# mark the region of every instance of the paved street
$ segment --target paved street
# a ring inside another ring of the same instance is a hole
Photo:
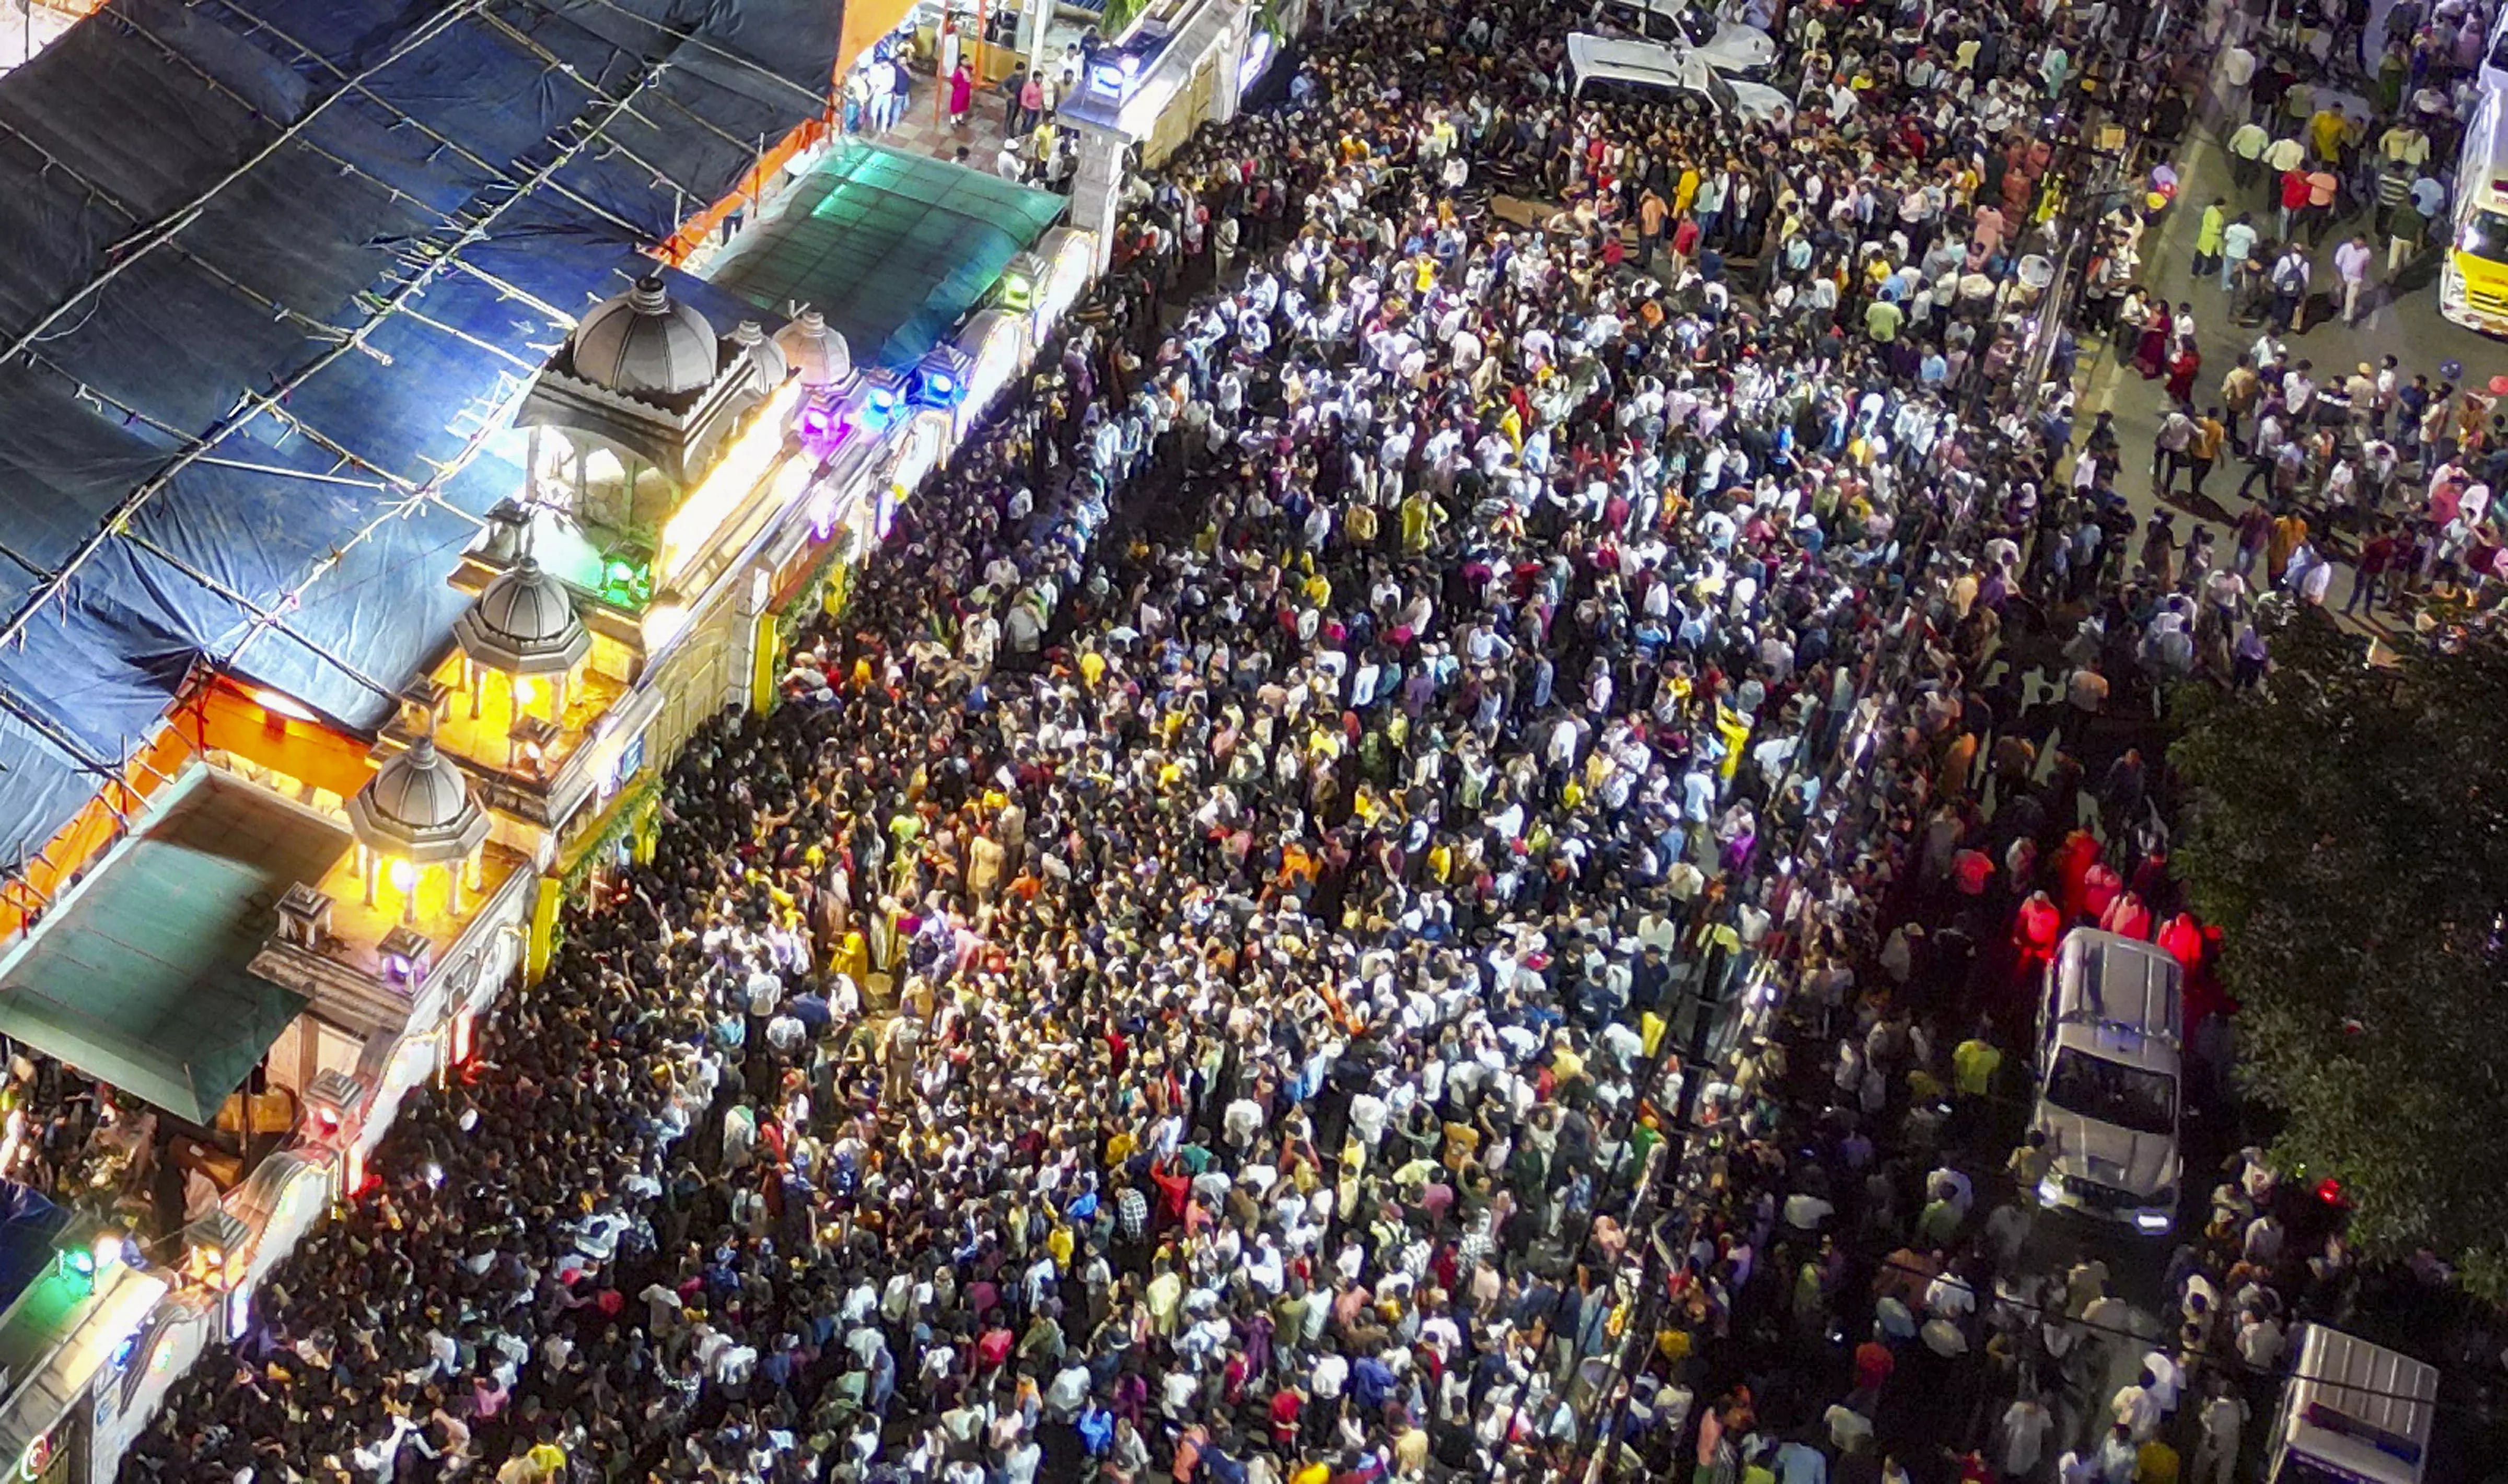
[[[2177,158],[2182,183],[2178,202],[2146,237],[2141,282],[2161,299],[2194,304],[2202,369],[2196,380],[2196,407],[2217,404],[2221,380],[2264,330],[2234,323],[2216,276],[2196,281],[2192,267],[2201,209],[2217,197],[2229,199],[2231,217],[2241,208],[2253,210],[2261,226],[2271,226],[2261,184],[2243,196],[2233,187],[2221,133],[2197,124]],[[2448,322],[2439,311],[2435,283],[2390,299],[2382,285],[2383,244],[2379,242],[2378,286],[2356,326],[2332,319],[2285,340],[2297,354],[2313,361],[2319,379],[2347,375],[2356,365],[2393,354],[2406,378],[2422,373],[2436,385],[2443,361],[2461,362],[2458,387],[2478,387],[2508,370],[2508,344]],[[2081,359],[2076,434],[2084,437],[2099,411],[2112,411],[2125,455],[2115,484],[2142,519],[2155,507],[2150,462],[2151,439],[2167,407],[2161,380],[2147,380],[2129,367],[2130,339],[2121,348],[2087,342]],[[2233,495],[2245,473],[2245,464],[2227,456],[2213,472],[2202,498],[2189,497],[2182,489],[2168,503],[2180,516],[2215,526],[2224,554],[2235,546],[2230,526],[2250,502]],[[2370,228],[2365,208],[2327,232],[2314,256],[2314,283],[2334,283],[2333,251],[2351,235]],[[2333,600],[2348,596],[2348,573],[2337,577]]]

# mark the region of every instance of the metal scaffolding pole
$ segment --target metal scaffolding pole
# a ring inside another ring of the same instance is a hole
[[[2052,225],[2055,241],[2054,274],[2031,321],[2016,374],[2008,383],[2012,404],[2005,410],[2026,419],[2035,414],[2045,396],[2056,346],[2083,295],[2104,220],[2121,194],[2128,194],[2152,95],[2152,69],[2146,63],[2146,44],[2156,19],[2150,0],[2126,0],[2108,15],[2104,33],[2095,38],[2084,73],[2047,123],[2056,143],[2042,189],[2059,202]]]

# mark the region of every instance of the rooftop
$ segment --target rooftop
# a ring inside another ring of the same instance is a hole
[[[660,0],[504,11],[414,0],[200,0],[180,5],[114,5],[109,22],[82,23],[0,82],[0,236],[14,251],[0,287],[0,543],[13,557],[0,597],[0,866],[23,861],[86,806],[203,664],[278,692],[355,730],[379,724],[411,674],[431,658],[465,598],[441,583],[517,473],[487,450],[522,387],[590,307],[653,268],[645,255],[756,167],[756,145],[822,113],[843,17],[824,0],[760,0],[695,8]]]
[[[433,678],[451,691],[433,736],[440,750],[480,770],[536,785],[551,780],[590,736],[593,727],[629,687],[604,670],[604,665],[622,671],[633,660],[612,653],[622,648],[615,639],[598,635],[592,641],[604,664],[576,665],[564,686],[564,712],[544,734],[534,727],[522,741],[516,741],[517,723],[527,717],[548,724],[557,687],[555,676],[510,678],[500,673],[482,673],[476,697],[463,689],[463,661],[457,652],[438,667]],[[386,734],[404,741],[410,737],[405,723],[396,721]],[[535,757],[524,751],[525,743],[537,748]],[[472,700],[476,699],[478,715],[472,716]]]
[[[708,275],[712,283],[779,315],[791,305],[816,307],[850,344],[856,366],[904,369],[939,344],[990,288],[1010,259],[1032,246],[1066,209],[1064,198],[962,166],[850,138],[840,141],[717,262]]]
[[[344,855],[323,875],[304,879],[332,898],[332,937],[327,943],[324,956],[380,981],[385,972],[381,944],[395,926],[407,925],[429,941],[439,956],[453,947],[482,903],[491,900],[515,872],[529,865],[522,854],[493,842],[481,847],[480,889],[463,891],[461,914],[450,912],[442,870],[425,873],[418,880],[415,921],[404,925],[398,892],[387,885],[374,907],[365,906],[354,853]]]
[[[208,769],[171,786],[158,815],[111,854],[0,962],[0,1032],[189,1121],[206,1126],[307,1001],[246,967],[276,925],[273,906],[294,882],[319,880],[350,851],[347,828]]]

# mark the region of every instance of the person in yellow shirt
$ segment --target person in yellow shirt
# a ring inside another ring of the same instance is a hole
[[[832,957],[833,967],[859,985],[867,980],[870,970],[870,959],[867,939],[860,929],[847,930]]]
[[[1154,1329],[1162,1336],[1172,1337],[1177,1330],[1183,1287],[1181,1279],[1173,1272],[1166,1259],[1162,1256],[1157,1259],[1157,1273],[1145,1287],[1145,1299]]]
[[[2329,102],[2315,111],[2308,119],[2307,127],[2310,146],[2316,160],[2338,163],[2342,157],[2342,149],[2351,129],[2350,121],[2341,108]]]
[[[1719,700],[1715,711],[1715,726],[1727,748],[1719,769],[1722,778],[1729,780],[1735,777],[1752,730],[1750,720],[1730,708]]]
[[[2137,1453],[2133,1476],[2134,1484],[2178,1484],[2180,1472],[2180,1459],[2175,1449],[2161,1438],[2155,1437],[2142,1444]]]
[[[1955,1085],[1962,1098],[1981,1100],[1991,1095],[1992,1082],[2003,1059],[2003,1052],[1986,1038],[1987,1027],[1981,1024],[1976,1033],[1956,1048],[1953,1055]]]
[[[525,1457],[538,1479],[555,1480],[565,1477],[567,1455],[554,1441],[543,1438],[527,1451]]]

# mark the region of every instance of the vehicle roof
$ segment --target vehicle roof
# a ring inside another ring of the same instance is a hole
[[[2052,969],[2051,1011],[2057,1023],[2115,1026],[2174,1043],[2183,1036],[2182,969],[2173,957],[2148,942],[2091,928],[2078,928],[2060,943]]]
[[[1624,82],[1657,88],[1702,100],[1712,109],[1731,112],[1747,121],[1761,119],[1779,122],[1790,117],[1791,107],[1781,90],[1723,75],[1698,48],[1606,38],[1594,33],[1576,32],[1568,37],[1568,59],[1578,87],[1590,80]]]
[[[2119,1025],[2084,1021],[2058,1025],[2053,1042],[2058,1049],[2078,1049],[2134,1068],[2176,1075],[2181,1068],[2181,1054],[2176,1044],[2166,1037],[2150,1035]]]
[[[2480,141],[2480,155],[2470,150],[2460,157],[2458,169],[2459,193],[2476,204],[2491,210],[2508,211],[2508,104],[2497,91],[2485,95],[2468,131],[2468,139]]]
[[[2311,1455],[2366,1478],[2419,1478],[2431,1431],[2439,1382],[2437,1369],[2425,1362],[2319,1324],[2300,1325],[2288,1408],[2288,1441]]]
[[[1655,43],[1606,38],[1591,32],[1575,32],[1568,37],[1568,52],[1571,66],[1582,76],[1647,83],[1678,90],[1695,90],[1699,85],[1692,74],[1705,70],[1705,64],[1686,50]]]
[[[1619,6],[1685,19],[1694,7],[1694,0],[1604,0],[1605,6]]]

